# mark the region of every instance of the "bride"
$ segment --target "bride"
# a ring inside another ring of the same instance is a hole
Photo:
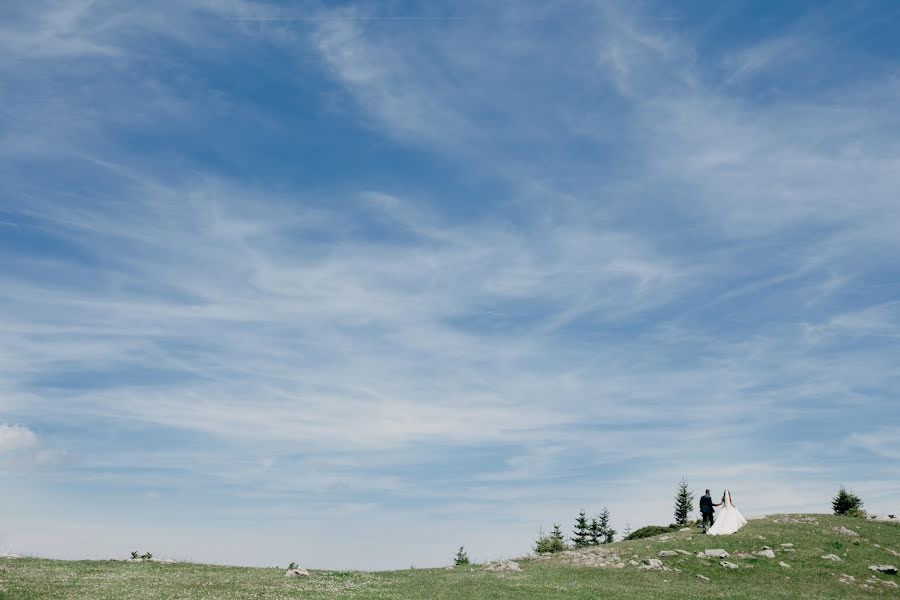
[[[746,520],[734,505],[730,491],[726,490],[723,495],[722,502],[723,507],[716,516],[715,521],[711,528],[707,531],[707,535],[726,535],[734,533],[747,524]]]

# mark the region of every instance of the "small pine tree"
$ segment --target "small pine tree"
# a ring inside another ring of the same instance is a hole
[[[454,558],[454,564],[457,566],[462,566],[470,564],[469,558],[464,550],[464,546],[460,546],[460,547]]]
[[[555,524],[553,530],[549,535],[545,535],[542,529],[539,532],[539,536],[535,543],[535,552],[538,554],[559,552],[567,549],[564,538],[559,524]]]
[[[586,516],[586,512],[582,509],[576,519],[573,537],[571,538],[574,545],[577,548],[585,547],[589,545],[590,533],[590,528]]]
[[[675,506],[674,510],[675,524],[681,527],[687,525],[689,516],[693,508],[694,492],[690,491],[683,477],[678,486],[675,497]]]
[[[838,493],[832,500],[833,511],[835,515],[847,515],[856,516],[862,513],[863,501],[851,491],[847,490],[844,486],[840,486]]]
[[[550,536],[555,542],[559,544],[564,548],[566,547],[564,536],[561,530],[561,525],[556,522]]]
[[[594,516],[591,520],[589,527],[589,545],[594,546],[601,545],[603,536],[602,532],[598,518]]]
[[[599,516],[599,526],[601,533],[601,543],[606,544],[614,542],[614,539],[617,532],[610,526],[610,514],[608,509],[604,507]]]

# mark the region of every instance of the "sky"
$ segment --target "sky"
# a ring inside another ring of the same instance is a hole
[[[674,491],[683,477],[695,491],[730,489],[744,515],[827,511],[838,485],[850,486],[874,513],[900,512],[900,6],[885,2],[341,2],[37,0],[0,7],[0,552],[68,558],[125,558],[132,549],[178,560],[249,565],[368,569],[445,566],[461,544],[476,561],[527,554],[538,531],[608,507],[617,530],[672,522]]]

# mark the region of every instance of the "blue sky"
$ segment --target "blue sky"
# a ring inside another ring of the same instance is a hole
[[[479,560],[526,553],[539,528],[608,506],[616,528],[671,521],[672,492],[683,475],[695,489],[729,487],[745,514],[826,510],[838,484],[850,485],[876,513],[899,511],[900,366],[900,10],[895,3],[607,3],[603,2],[287,3],[206,0],[131,4],[66,0],[7,4],[0,11],[0,484],[0,551],[67,557],[126,556],[132,548],[196,561],[344,568],[398,568],[446,564],[461,543]]]

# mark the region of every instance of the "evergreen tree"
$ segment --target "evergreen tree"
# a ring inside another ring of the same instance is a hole
[[[535,543],[535,552],[539,554],[559,552],[567,549],[561,529],[559,525],[555,523],[553,531],[546,536],[541,528],[539,531],[539,536]]]
[[[683,477],[676,491],[674,514],[675,520],[675,524],[682,527],[687,525],[689,515],[693,510],[694,492],[690,491]]]
[[[594,546],[601,545],[603,536],[598,518],[594,516],[591,520],[589,528],[589,545]]]
[[[571,538],[574,545],[577,548],[585,547],[589,545],[590,533],[590,528],[586,517],[586,513],[583,508],[576,519],[574,533],[573,537]]]
[[[851,491],[847,490],[844,486],[841,486],[837,494],[832,500],[833,511],[835,515],[847,515],[856,516],[862,513],[863,501],[855,494]]]
[[[462,566],[470,564],[469,558],[464,550],[464,546],[460,546],[459,550],[454,558],[454,564],[457,566]]]
[[[566,548],[565,539],[563,533],[562,533],[560,524],[555,523],[552,531],[550,535],[551,539],[557,544],[563,548]]]
[[[614,539],[617,532],[610,526],[610,514],[607,508],[604,507],[599,516],[599,526],[601,534],[601,543],[608,544],[614,542]]]

